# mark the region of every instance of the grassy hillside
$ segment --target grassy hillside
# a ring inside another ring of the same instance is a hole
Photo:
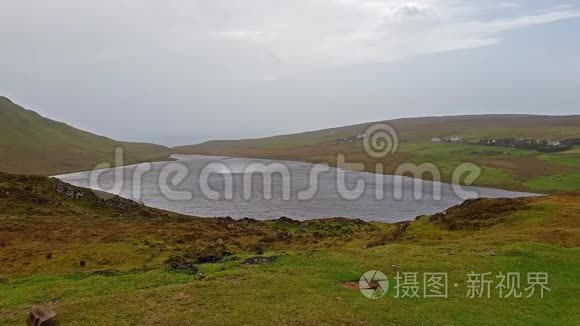
[[[417,164],[426,163],[433,163],[440,169],[444,181],[450,181],[454,168],[465,162],[474,163],[482,168],[482,174],[475,184],[479,185],[526,191],[549,192],[580,190],[580,153],[578,148],[558,153],[544,153],[533,150],[525,150],[508,147],[481,146],[476,144],[480,139],[523,138],[529,139],[560,140],[580,137],[580,116],[488,115],[466,116],[413,118],[376,122],[389,124],[396,129],[399,137],[399,147],[397,152],[382,159],[373,159],[364,152],[361,139],[355,139],[374,123],[364,124],[268,138],[231,141],[212,141],[196,145],[177,147],[172,152],[179,154],[199,154],[278,159],[328,163],[335,166],[337,153],[345,154],[348,162],[361,162],[366,164],[366,170],[374,172],[375,163],[379,162],[385,164],[385,173],[393,173],[401,163],[409,162]],[[464,143],[432,143],[431,138],[444,138],[457,135],[463,137]]]
[[[143,161],[167,159],[169,150],[164,146],[142,143],[121,142],[86,132],[72,127],[63,123],[47,119],[32,111],[27,110],[15,104],[5,97],[0,97],[0,171],[11,173],[50,175],[91,169],[100,163],[107,162],[114,163],[114,152],[116,147],[123,147],[125,151],[127,164]]]
[[[573,324],[579,319],[580,263],[580,196],[572,193],[525,199],[472,200],[448,210],[446,214],[422,217],[410,223],[386,224],[339,219],[298,222],[285,219],[270,221],[190,218],[146,207],[121,198],[101,199],[90,191],[70,186],[54,179],[0,174],[0,325],[21,324],[32,304],[47,305],[56,311],[62,325],[265,324],[319,325],[324,324],[404,325],[427,324],[507,324],[511,325],[548,324]],[[531,298],[498,298],[496,289],[490,298],[466,298],[467,274],[472,272],[520,272],[524,288],[527,272],[548,272],[550,289],[542,300],[537,294]],[[449,272],[449,299],[394,298],[396,272]],[[362,274],[372,268],[385,272],[391,283],[386,296],[377,300],[366,299],[358,290],[357,283]]]
[[[177,147],[171,150],[163,146],[153,144],[121,142],[76,129],[63,123],[48,119],[15,104],[5,97],[0,97],[0,171],[11,173],[49,175],[92,169],[98,164],[103,162],[114,163],[114,149],[121,146],[125,151],[125,164],[166,159],[170,153],[220,155],[280,159],[327,163],[335,166],[337,153],[345,153],[348,162],[365,162],[367,171],[374,172],[375,163],[383,163],[386,173],[393,173],[401,163],[433,163],[440,169],[444,181],[450,181],[454,168],[465,161],[481,166],[483,173],[475,184],[509,189],[542,192],[550,192],[580,190],[580,153],[578,148],[559,153],[542,153],[537,151],[475,145],[469,143],[488,138],[522,138],[556,140],[580,137],[580,116],[566,116],[562,117],[519,115],[494,115],[415,118],[384,121],[398,130],[400,142],[398,151],[384,159],[373,159],[364,153],[360,139],[356,139],[371,123],[275,137],[234,141],[212,141],[197,145]],[[434,137],[442,138],[458,134],[464,138],[465,143],[433,143],[428,140]]]

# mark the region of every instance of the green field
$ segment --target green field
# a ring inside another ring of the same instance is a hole
[[[576,173],[574,174],[560,174],[533,178],[529,180],[524,183],[529,188],[548,192],[567,191],[577,191],[580,186],[580,173]]]
[[[346,162],[364,162],[366,171],[375,172],[375,164],[380,163],[385,166],[384,173],[390,174],[395,173],[398,166],[404,163],[412,163],[418,165],[426,163],[433,164],[440,173],[442,181],[451,182],[453,173],[462,163],[473,163],[481,169],[481,175],[475,180],[474,185],[533,192],[545,192],[574,191],[580,190],[580,183],[575,176],[580,173],[580,154],[572,153],[542,153],[536,151],[484,146],[465,143],[434,143],[426,141],[409,141],[400,143],[397,152],[382,159],[374,159],[365,154],[360,143],[328,146],[323,144],[309,147],[294,147],[277,150],[263,148],[250,150],[239,147],[223,150],[212,150],[198,148],[186,153],[222,155],[303,161],[318,163],[322,162],[335,166],[338,153],[346,154]],[[432,178],[429,174],[422,178]]]
[[[375,172],[376,163],[384,164],[383,173],[390,174],[395,173],[400,165],[406,163],[420,164],[427,163],[435,165],[441,175],[442,181],[451,182],[454,169],[464,163],[471,163],[478,166],[482,173],[475,181],[474,185],[533,192],[551,192],[580,190],[580,184],[574,176],[580,172],[580,154],[577,147],[560,153],[544,153],[533,150],[523,150],[510,147],[488,146],[479,145],[478,140],[492,138],[517,138],[555,140],[561,140],[569,138],[580,138],[580,116],[486,115],[482,116],[462,116],[400,119],[380,122],[390,125],[396,130],[398,137],[398,149],[381,159],[372,158],[364,152],[362,140],[355,138],[375,123],[335,128],[297,134],[255,139],[228,141],[212,141],[196,145],[176,147],[171,150],[175,153],[182,154],[223,155],[228,156],[303,161],[336,165],[338,154],[345,154],[347,162],[364,163],[366,171]],[[430,140],[435,137],[443,139],[455,135],[461,136],[463,140],[457,143],[444,142],[436,143]],[[549,187],[544,184],[545,180],[549,180]],[[560,177],[569,174],[569,179]],[[419,177],[430,179],[429,175]]]
[[[447,214],[421,218],[408,224],[387,224],[338,219],[299,222],[288,220],[267,221],[185,218],[120,199],[101,200],[89,191],[69,186],[65,188],[84,193],[81,199],[70,199],[65,191],[58,192],[60,181],[41,178],[0,175],[0,254],[4,261],[0,268],[0,325],[22,324],[29,308],[35,304],[46,305],[55,311],[62,325],[258,324],[318,325],[322,324],[401,325],[497,324],[510,325],[574,325],[579,318],[580,231],[578,195],[571,194],[523,199],[475,200],[449,210]],[[499,298],[497,289],[491,287],[491,298],[468,298],[467,273],[480,273],[493,272],[493,286],[497,286],[496,273],[516,272],[521,274],[523,293],[528,272],[546,272],[550,277],[545,297]],[[448,298],[395,298],[396,272],[429,273],[448,272]],[[362,274],[373,269],[386,273],[391,285],[385,296],[376,300],[366,299],[356,287]],[[186,264],[184,269],[173,269],[171,261]],[[247,263],[257,257],[262,261]]]

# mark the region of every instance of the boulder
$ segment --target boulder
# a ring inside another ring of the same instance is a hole
[[[30,311],[27,321],[27,326],[52,326],[56,325],[56,313],[50,309],[46,307],[38,306],[33,306]]]

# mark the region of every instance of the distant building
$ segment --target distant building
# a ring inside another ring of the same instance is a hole
[[[437,143],[441,142],[441,138],[435,137],[431,139],[431,141]]]
[[[550,146],[559,146],[561,145],[560,141],[556,140],[550,140],[552,141],[547,141],[547,145]]]
[[[494,139],[483,139],[478,142],[481,144],[490,145],[494,145],[498,142]]]
[[[448,141],[453,142],[458,142],[462,141],[462,137],[458,136],[452,136],[448,138]]]

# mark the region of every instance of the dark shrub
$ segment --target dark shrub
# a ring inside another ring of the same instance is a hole
[[[176,255],[169,258],[165,263],[168,271],[183,273],[193,275],[197,274],[199,270],[197,266],[195,266],[195,262],[190,258],[179,255]]]

